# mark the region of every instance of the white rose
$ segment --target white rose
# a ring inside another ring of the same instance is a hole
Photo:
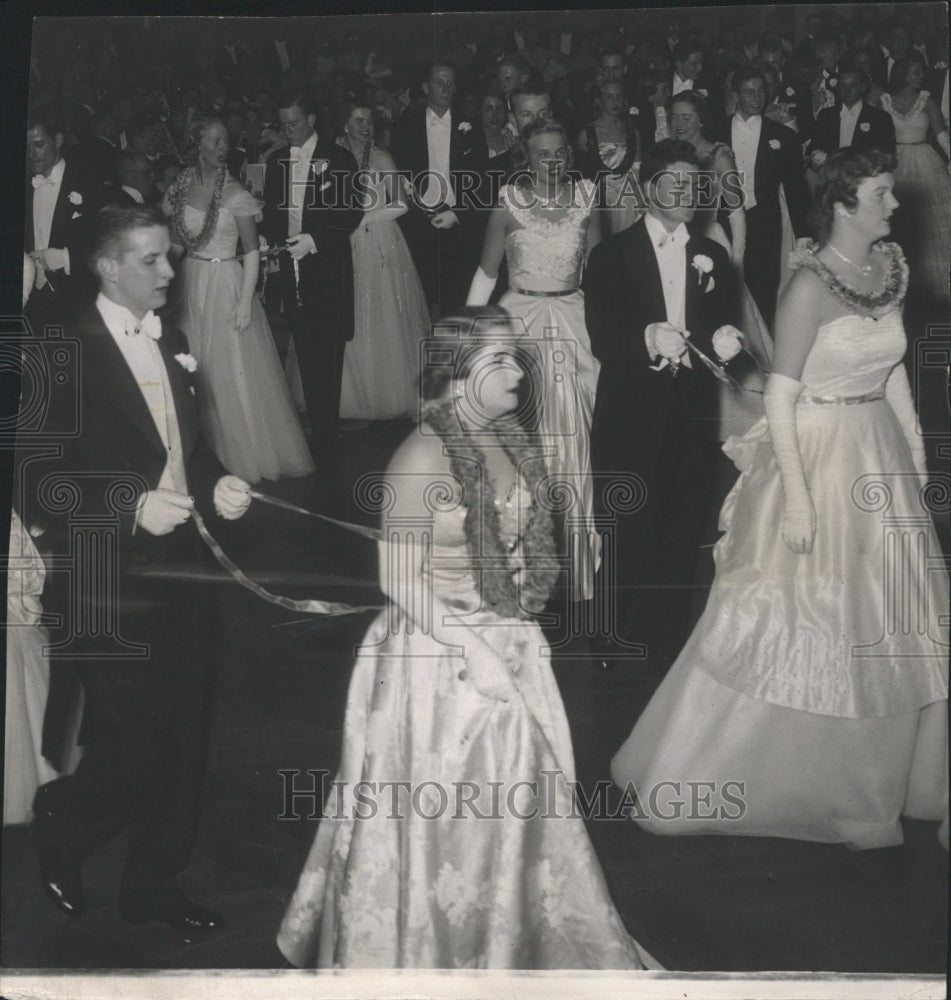
[[[795,91],[793,87],[787,87],[785,91],[786,96],[793,97],[795,96]]]
[[[712,260],[709,256],[702,254],[695,254],[691,261],[691,265],[697,270],[700,275],[712,272],[714,265]]]
[[[186,372],[192,373],[196,371],[198,366],[196,360],[191,354],[185,353],[180,353],[175,355],[174,354],[174,359],[179,363]]]
[[[68,195],[68,201],[75,206],[79,206],[83,204],[83,199],[81,193],[75,191],[71,191]]]
[[[468,133],[472,128],[471,124],[467,121],[461,121],[458,126],[458,131],[464,133]]]
[[[864,133],[868,133],[870,130],[870,123],[866,122],[862,122],[864,123],[860,123],[860,130]]]
[[[722,362],[728,362],[743,350],[743,333],[731,325],[725,325],[716,330],[712,339],[712,344],[718,359]]]
[[[640,112],[638,106],[631,106],[628,111],[629,116],[638,116]]]
[[[769,145],[772,150],[777,151],[781,149],[781,142],[777,139],[772,139],[769,141]]]

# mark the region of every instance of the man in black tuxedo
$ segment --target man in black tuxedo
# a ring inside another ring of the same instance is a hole
[[[291,318],[294,341],[309,418],[312,450],[319,452],[331,444],[337,434],[344,350],[347,342],[353,338],[354,292],[350,235],[363,217],[353,182],[358,167],[351,153],[315,131],[316,108],[308,94],[292,93],[279,100],[278,114],[290,149],[276,151],[266,160],[262,233],[271,244],[288,247],[280,256],[280,274],[286,315]]]
[[[760,69],[748,68],[734,73],[733,86],[736,99],[736,112],[715,137],[729,145],[734,151],[746,212],[747,240],[744,259],[745,282],[767,324],[772,327],[780,278],[782,221],[778,189],[782,185],[792,225],[798,240],[809,236],[807,220],[808,200],[799,137],[789,128],[763,116],[766,100],[766,86]]]
[[[809,149],[811,162],[818,167],[822,158],[811,155],[818,152],[828,155],[839,149],[849,147],[862,150],[877,148],[889,151],[894,155],[896,151],[896,138],[893,118],[882,109],[870,106],[863,100],[868,88],[868,80],[863,69],[847,66],[839,71],[837,92],[838,101],[836,106],[823,109],[817,114],[815,132]]]
[[[26,317],[35,334],[40,335],[47,326],[60,326],[76,317],[95,297],[95,283],[84,261],[83,248],[86,222],[106,200],[106,189],[85,175],[62,155],[63,131],[57,119],[51,114],[31,118],[27,131],[27,155],[32,176],[27,191],[25,227],[25,249],[36,265],[35,287],[26,308]]]
[[[116,170],[116,178],[118,185],[109,199],[109,203],[124,207],[131,207],[144,205],[152,201],[154,189],[154,173],[152,165],[144,154],[125,151],[119,155]]]
[[[786,71],[787,53],[780,37],[776,35],[765,35],[759,40],[757,49],[759,62],[762,67],[771,69],[776,73],[778,86],[777,103],[786,106],[795,121],[800,142],[804,142],[810,138],[813,133],[815,122],[812,111],[812,97],[808,85],[796,80]]]
[[[53,555],[70,562],[86,551],[70,534],[92,518],[114,530],[115,547],[99,566],[76,566],[71,579],[54,572],[47,597],[49,609],[62,615],[65,636],[50,634],[61,657],[53,666],[75,666],[84,682],[88,741],[77,772],[39,787],[34,804],[34,839],[44,891],[63,914],[76,919],[86,910],[80,867],[91,853],[123,828],[128,829],[128,850],[119,891],[119,912],[129,922],[162,921],[188,935],[221,925],[221,917],[187,899],[174,881],[191,856],[199,813],[212,684],[207,605],[203,591],[188,583],[188,569],[198,569],[205,551],[191,512],[236,519],[250,504],[249,485],[225,472],[201,441],[191,357],[183,333],[163,327],[153,310],[163,307],[173,272],[168,260],[170,236],[163,216],[152,208],[107,206],[98,213],[90,237],[89,258],[101,288],[93,305],[67,331],[79,344],[79,431],[64,438],[62,458],[52,467],[48,495],[56,498],[66,483],[75,499],[71,517],[50,509],[41,486],[35,508],[46,523]],[[115,631],[96,627],[96,623],[113,622]]]
[[[429,303],[437,316],[465,302],[469,281],[478,261],[480,225],[472,210],[480,180],[474,149],[474,125],[460,119],[451,108],[456,85],[454,68],[443,63],[435,63],[429,69],[423,88],[427,104],[403,115],[393,133],[390,150],[401,174],[408,176],[414,192],[413,205],[399,221],[410,249]]]
[[[651,662],[666,667],[686,639],[691,587],[717,447],[718,385],[711,371],[686,345],[686,339],[714,363],[724,332],[714,333],[732,320],[736,310],[736,284],[725,249],[706,237],[689,235],[686,225],[694,215],[694,177],[700,165],[689,143],[666,139],[649,150],[642,163],[641,181],[649,206],[646,217],[604,241],[591,252],[584,278],[585,316],[593,351],[601,366],[591,432],[592,467],[596,475],[635,474],[644,486],[644,504],[634,513],[618,516],[614,548],[602,564],[614,578],[601,581],[616,609],[620,638],[647,642]],[[595,491],[603,501],[605,490]]]

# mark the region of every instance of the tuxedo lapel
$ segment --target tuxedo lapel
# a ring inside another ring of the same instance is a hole
[[[687,242],[685,260],[686,281],[685,288],[685,321],[688,330],[692,331],[696,326],[696,321],[701,310],[701,301],[712,275],[703,274],[693,267],[692,262],[695,255],[699,252],[697,242],[692,239]]]
[[[50,247],[64,247],[67,243],[67,232],[71,218],[74,212],[82,212],[83,205],[74,205],[69,199],[69,195],[74,192],[81,194],[76,188],[74,172],[70,166],[69,161],[66,161],[64,172],[53,214],[49,243]]]
[[[195,410],[195,402],[181,366],[175,359],[168,337],[163,336],[158,343],[166,369],[166,373],[171,391],[177,419],[183,456],[189,456],[197,442],[198,432]]]
[[[166,450],[137,381],[97,310],[93,307],[94,316],[90,316],[86,324],[81,328],[84,353],[84,363],[97,380],[101,375],[102,384],[109,386],[110,404],[140,430],[153,449],[164,455]]]

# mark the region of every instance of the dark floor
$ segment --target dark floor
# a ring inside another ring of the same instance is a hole
[[[124,847],[118,840],[87,862],[85,876],[90,912],[80,923],[64,919],[41,895],[26,828],[4,829],[2,864],[2,966],[9,968],[157,969],[286,968],[274,944],[275,932],[314,833],[316,821],[278,819],[285,805],[281,770],[335,769],[351,652],[373,614],[317,621],[269,605],[224,579],[206,584],[217,589],[219,686],[206,802],[199,844],[182,884],[190,894],[227,915],[226,929],[190,945],[166,927],[124,925],[113,906]],[[681,970],[945,973],[947,948],[948,856],[936,841],[936,824],[906,822],[903,846],[857,854],[839,846],[750,838],[711,837],[667,838],[648,835],[626,820],[600,819],[588,825],[618,906],[630,930],[667,968]],[[261,506],[250,521],[215,526],[221,544],[251,575],[275,591],[365,604],[377,601],[374,543],[296,514]],[[605,777],[607,760],[647,702],[659,678],[642,665],[602,664],[584,657],[578,641],[554,664],[568,710],[582,776]],[[351,486],[367,470],[381,470],[406,427],[374,427],[346,434],[316,476],[269,489],[311,508],[355,520]],[[297,800],[299,811],[310,811],[307,800]]]

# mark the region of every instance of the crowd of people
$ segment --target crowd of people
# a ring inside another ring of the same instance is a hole
[[[890,578],[880,509],[855,498],[864,476],[887,480],[892,515],[920,524],[921,546],[939,548],[924,500],[929,469],[906,368],[903,310],[947,322],[951,241],[947,61],[931,25],[880,18],[873,4],[844,20],[833,7],[810,14],[799,39],[772,16],[755,29],[694,27],[633,12],[581,30],[538,30],[543,18],[476,21],[473,33],[445,29],[438,50],[390,20],[386,36],[247,22],[198,23],[187,47],[159,20],[36,45],[29,121],[24,306],[31,337],[63,325],[82,343],[81,427],[63,441],[55,475],[90,479],[85,504],[118,520],[117,604],[126,641],[153,648],[147,672],[129,650],[106,669],[75,647],[85,697],[84,750],[75,762],[75,717],[49,684],[36,603],[96,615],[45,580],[35,547],[66,553],[69,521],[25,465],[13,532],[22,579],[9,617],[24,624],[8,666],[7,735],[4,822],[32,821],[45,893],[64,914],[83,915],[82,862],[121,827],[130,830],[119,912],[198,933],[222,921],[177,889],[198,821],[210,686],[201,626],[206,600],[140,565],[200,565],[206,522],[242,517],[258,481],[313,475],[347,420],[418,420],[385,474],[393,498],[380,540],[380,582],[389,606],[371,626],[353,669],[339,779],[277,940],[292,964],[361,967],[657,968],[623,928],[580,817],[568,819],[574,770],[571,735],[537,615],[557,599],[607,609],[590,651],[607,659],[647,658],[666,678],[609,766],[616,784],[637,794],[635,820],[653,832],[778,836],[871,848],[900,843],[902,815],[937,821],[947,847],[947,636],[939,629],[949,582],[908,549]],[[420,815],[363,817],[352,796],[361,780],[482,788],[531,784],[545,774],[550,823],[508,807],[494,824]],[[741,472],[721,509],[715,578],[703,616],[692,628],[690,601],[720,445]],[[746,789],[740,817],[672,820],[650,792],[696,780]],[[917,620],[895,624],[892,589],[900,576]],[[399,526],[429,519],[431,545]],[[54,431],[67,400],[53,392],[48,414]],[[432,486],[449,482],[452,499],[432,508]],[[292,338],[283,359],[273,333],[279,322]]]

